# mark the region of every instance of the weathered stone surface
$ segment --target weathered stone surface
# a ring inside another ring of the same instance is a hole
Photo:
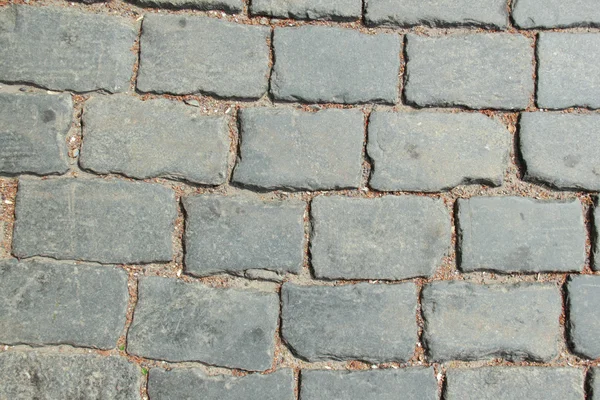
[[[306,204],[300,201],[263,201],[248,197],[225,197],[217,195],[186,197],[183,201],[187,217],[185,236],[185,268],[187,272],[197,276],[205,276],[223,272],[233,272],[254,269],[266,269],[282,273],[289,272],[298,273],[303,265],[304,231],[303,220]]]
[[[241,134],[240,155],[232,179],[235,183],[254,188],[270,190],[278,189],[293,190],[320,190],[350,188],[356,188],[360,185],[362,168],[362,151],[364,136],[364,114],[359,110],[325,110],[314,113],[303,112],[295,110],[258,108],[241,110]]]
[[[588,398],[591,400],[596,400],[600,399],[600,367],[594,367],[590,369],[589,376],[589,382],[588,386],[589,393]]]
[[[116,173],[140,179],[155,177],[165,177],[184,180],[198,184],[217,185],[224,183],[226,179],[229,147],[229,131],[227,118],[221,117],[201,116],[195,108],[163,99],[142,101],[130,96],[116,96],[94,97],[85,103],[83,131],[84,135],[80,158],[80,166],[101,174]]]
[[[128,299],[127,274],[124,270],[111,267],[101,267],[82,264],[31,261],[21,262],[13,259],[0,261],[0,339],[0,343],[12,345],[19,344],[39,345],[66,344],[107,349],[114,348],[125,326]]]
[[[557,356],[561,329],[559,323],[562,307],[562,302],[559,288],[552,284],[520,284],[514,285],[504,284],[482,285],[458,281],[443,281],[425,285],[422,294],[422,309],[425,322],[424,341],[429,355],[433,361],[490,359],[500,357],[509,360],[532,360],[546,362]]]
[[[275,28],[274,43],[275,61],[271,81],[271,91],[276,99],[290,101],[348,103],[376,102],[395,103],[398,99],[398,77],[400,62],[400,36],[393,34],[385,34],[368,35],[350,29],[316,26],[305,26],[288,28]]]
[[[386,196],[381,198],[365,199],[336,196],[332,197],[319,196],[313,200],[311,208],[312,219],[311,260],[315,275],[319,278],[336,279],[382,279],[397,280],[415,277],[432,275],[449,249],[451,241],[451,231],[450,214],[441,200],[412,196]]]
[[[567,286],[568,294],[568,311],[569,315],[568,326],[569,343],[575,353],[587,358],[594,359],[600,357],[600,343],[598,340],[598,333],[600,329],[600,276],[572,276],[569,281]]]
[[[228,12],[237,13],[242,11],[243,7],[243,0],[125,0],[145,7],[156,7],[174,9],[188,9],[211,10],[223,10]]]
[[[128,352],[149,358],[175,362],[184,361],[197,361],[219,366],[249,370],[265,370],[271,368],[274,355],[275,333],[277,326],[279,307],[279,300],[276,294],[249,290],[217,289],[197,284],[185,283],[179,280],[156,277],[144,277],[139,280],[139,297],[133,320],[128,336]]]
[[[593,108],[600,108],[600,33],[563,33],[545,32],[540,34],[537,47],[538,63],[538,76],[537,103],[540,108],[559,109],[577,106]]]
[[[0,120],[2,124],[0,128],[0,174],[15,175],[25,173],[29,173],[41,175],[65,173],[68,169],[68,159],[66,143],[67,133],[71,125],[72,113],[72,104],[70,95],[24,94],[0,94]]]
[[[478,26],[496,28],[506,28],[508,23],[508,16],[506,0],[482,0],[475,2],[468,0],[404,0],[400,1],[380,0],[365,0],[365,19],[367,24],[374,25],[409,27],[420,25],[435,26]]]
[[[3,7],[0,14],[0,81],[17,83],[22,82],[30,83],[51,89],[84,92],[101,89],[111,92],[120,92],[128,89],[135,60],[135,54],[131,49],[137,36],[137,30],[131,22],[121,17],[85,13],[65,8],[18,6]]]
[[[174,192],[162,186],[155,184],[83,179],[62,179],[46,180],[20,179],[16,204],[16,217],[13,242],[13,254],[18,257],[45,256],[61,259],[87,260],[108,263],[140,263],[172,260],[172,234],[177,213]]]
[[[458,199],[458,227],[460,260],[459,268],[464,271],[489,270],[504,272],[579,271],[584,267],[586,255],[585,249],[586,233],[582,209],[580,201],[562,202],[544,202],[531,199],[515,197],[474,197],[470,199]]]
[[[392,361],[404,361],[412,357],[417,339],[416,310],[416,289],[413,283],[405,283],[394,285],[375,285],[366,283],[333,287],[329,286],[301,286],[285,283],[282,288],[282,326],[281,331],[283,339],[297,356],[308,361],[331,360],[360,360],[377,363]]]
[[[268,41],[270,33],[269,27],[242,25],[200,16],[166,15],[151,14],[144,18],[141,40],[141,54],[137,88],[144,92],[169,93],[179,94],[202,93],[231,98],[259,98],[268,90],[269,50]]]
[[[370,119],[367,151],[372,160],[373,167],[369,184],[374,189],[386,191],[398,191],[407,190],[433,192],[449,189],[458,185],[481,182],[496,186],[502,183],[504,172],[507,168],[511,138],[509,132],[502,123],[478,113],[465,113],[453,114],[434,112],[414,112],[406,113],[372,112]]]
[[[403,400],[437,400],[437,384],[434,374],[433,368],[406,368],[399,370],[387,369],[389,370],[351,372],[347,371],[305,370],[301,372],[301,385],[300,392],[302,400],[360,399],[365,400],[397,400],[400,395]]]
[[[295,400],[294,389],[295,385],[293,371],[288,369],[276,371],[267,375],[253,374],[238,378],[227,376],[206,376],[202,371],[193,369],[175,369],[170,371],[154,368],[149,372],[148,390],[150,397],[154,400],[181,400],[197,398],[227,400]]]
[[[41,399],[45,400],[58,399],[70,399],[93,400],[105,399],[126,400],[140,399],[141,373],[139,368],[122,357],[108,356],[103,356],[92,354],[70,354],[12,351],[0,353],[0,399]]]
[[[362,5],[361,0],[296,0],[292,1],[286,0],[253,0],[250,9],[252,14],[283,18],[306,19],[339,20],[355,20],[360,18],[362,13]]]
[[[520,367],[485,367],[470,369],[460,369],[452,368],[448,370],[447,375],[446,400],[512,400],[516,399],[545,400],[584,400],[584,375],[582,370],[577,368]]]
[[[596,0],[515,0],[512,9],[512,16],[517,26],[527,29],[532,28],[553,28],[583,26],[600,26],[600,8]]]
[[[527,107],[534,91],[533,70],[533,51],[530,40],[522,35],[510,34],[485,33],[481,34],[455,35],[440,37],[424,37],[413,34],[407,35],[407,76],[405,86],[405,95],[408,102],[418,106],[463,106],[475,109],[487,108],[506,109],[523,109]]]

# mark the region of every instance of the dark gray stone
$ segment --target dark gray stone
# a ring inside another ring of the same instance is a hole
[[[355,20],[360,18],[362,13],[362,5],[361,0],[296,0],[292,1],[286,0],[253,0],[251,3],[251,13],[255,15],[263,15],[281,18],[333,20]]]
[[[568,313],[569,317],[567,330],[571,348],[577,354],[590,359],[595,359],[600,357],[600,343],[598,340],[598,333],[600,330],[600,276],[571,276],[567,286],[568,294]]]
[[[251,290],[217,289],[194,283],[185,283],[179,280],[159,277],[144,277],[139,280],[139,296],[132,325],[129,330],[127,349],[129,353],[149,358],[174,362],[185,361],[197,361],[218,366],[250,370],[266,370],[271,368],[274,356],[275,332],[278,324],[279,300],[276,294]]]
[[[533,50],[531,41],[523,35],[490,33],[455,35],[439,37],[426,37],[409,34],[407,44],[407,67],[405,89],[406,100],[411,104],[424,107],[435,106],[463,106],[475,109],[489,108],[513,110],[523,109],[527,107],[534,91],[533,70]]]
[[[17,83],[26,82],[51,89],[84,92],[102,89],[111,92],[119,92],[128,90],[136,56],[131,49],[137,36],[137,29],[129,20],[120,17],[86,13],[66,8],[18,6],[11,6],[0,9],[0,81]]]
[[[459,268],[464,271],[491,270],[507,273],[515,272],[570,271],[582,271],[586,257],[585,247],[586,233],[582,208],[580,201],[562,202],[549,202],[517,197],[474,197],[470,199],[458,199],[458,228],[460,261]]]
[[[174,9],[187,9],[210,10],[222,10],[233,13],[241,12],[243,8],[243,0],[125,0],[144,7],[154,7]]]
[[[149,14],[144,19],[141,41],[141,52],[137,88],[144,92],[183,94],[198,93],[214,95],[220,97],[257,99],[267,92],[268,85],[270,28],[261,26],[249,26],[201,16],[167,15]]]
[[[451,241],[451,231],[450,214],[441,200],[412,196],[386,196],[381,198],[365,199],[336,196],[332,197],[319,196],[313,200],[311,210],[312,217],[311,260],[316,277],[331,279],[384,279],[395,280],[432,275],[449,249]]]
[[[17,257],[46,256],[55,258],[94,261],[106,263],[145,263],[172,260],[172,235],[177,214],[174,192],[158,184],[138,183],[119,181],[92,180],[80,178],[45,180],[20,179],[16,204],[16,216],[13,243],[13,254]]]
[[[512,16],[517,26],[527,29],[534,28],[554,28],[584,26],[600,26],[600,9],[597,0],[515,0],[512,9]]]
[[[553,284],[531,284],[527,283],[514,285],[504,284],[482,285],[459,281],[444,281],[427,284],[422,291],[422,307],[425,324],[423,340],[430,358],[434,361],[465,360],[487,360],[500,357],[510,361],[529,360],[546,362],[558,355],[558,346],[561,335],[559,320],[562,309],[562,301],[559,288]]]
[[[415,284],[407,283],[391,285],[384,284],[376,285],[365,283],[340,286],[301,286],[285,283],[282,288],[282,326],[281,331],[283,339],[297,356],[308,361],[333,360],[360,360],[376,363],[396,361],[405,361],[412,357],[417,340],[416,309],[417,298]]]
[[[400,39],[398,35],[385,33],[373,35],[364,34],[350,29],[318,26],[304,26],[288,28],[276,28],[274,35],[274,47],[275,61],[271,81],[271,91],[276,99],[288,101],[346,103],[382,102],[387,103],[395,103],[398,99],[398,76],[400,64]]]
[[[265,269],[282,273],[290,272],[299,273],[303,264],[304,234],[303,218],[306,207],[306,203],[299,201],[271,201],[267,202],[248,197],[227,197],[216,195],[186,197],[183,201],[186,213],[185,250],[185,272],[198,276],[205,276],[225,272],[238,272],[254,269]]]
[[[508,162],[511,137],[505,126],[500,122],[478,113],[464,113],[454,114],[434,112],[412,112],[408,113],[372,112],[370,119],[367,151],[372,160],[373,168],[369,184],[374,189],[386,191],[401,191],[405,190],[427,192],[435,192],[449,189],[458,185],[481,182],[495,186],[501,185]]]
[[[241,135],[240,154],[232,179],[235,183],[254,188],[270,190],[280,189],[289,190],[318,190],[356,188],[360,185],[362,169],[362,152],[364,137],[364,114],[359,110],[325,110],[313,113],[284,109],[257,108],[241,110]]]
[[[184,180],[198,184],[215,185],[223,184],[226,179],[229,148],[229,130],[227,118],[221,117],[201,116],[195,108],[163,99],[142,101],[130,96],[116,96],[94,97],[86,102],[83,120],[83,141],[80,158],[80,166],[101,174],[116,173],[140,179],[155,177],[164,177]]]
[[[72,115],[72,103],[70,95],[18,94],[0,94],[0,174],[14,175],[28,173],[40,175],[65,173],[68,169],[68,158],[66,142],[66,136],[71,125]]]

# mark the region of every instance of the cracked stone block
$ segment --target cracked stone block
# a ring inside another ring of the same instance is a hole
[[[598,340],[598,332],[600,329],[600,277],[596,276],[571,276],[567,284],[568,300],[568,313],[569,317],[567,330],[569,338],[569,343],[574,353],[589,359],[595,359],[600,357],[600,343]]]
[[[558,355],[558,348],[562,330],[559,321],[562,310],[562,301],[559,288],[553,284],[540,284],[534,283],[481,285],[460,281],[441,281],[425,285],[422,294],[422,307],[425,324],[423,339],[429,358],[435,362],[455,360],[467,361],[500,358],[511,361],[529,360],[547,363]]]
[[[361,0],[296,0],[292,1],[286,0],[252,0],[250,10],[253,15],[261,15],[280,18],[307,19],[314,20],[353,20],[360,19],[362,12],[362,5]]]
[[[512,197],[474,197],[469,199],[458,199],[458,220],[457,229],[460,255],[459,268],[465,272],[490,270],[506,273],[528,273],[554,271],[566,272],[571,271],[581,271],[585,265],[586,253],[585,249],[586,232],[582,207],[580,201],[559,202],[553,201],[540,201],[528,198]]]
[[[20,6],[12,6],[0,9],[0,82],[28,83],[54,90],[66,90],[80,92],[103,90],[110,92],[122,92],[129,88],[136,56],[131,49],[137,37],[137,28],[127,19],[121,17],[87,13],[65,8]]]
[[[212,10],[221,10],[232,13],[238,13],[242,11],[243,7],[243,0],[125,0],[143,7],[152,7],[172,9],[183,9]]]
[[[517,26],[524,29],[537,28],[541,28],[548,29],[553,28],[582,27],[596,27],[600,26],[600,9],[597,0],[515,0],[513,4],[512,16]]]
[[[158,277],[144,277],[139,280],[139,297],[132,324],[129,330],[127,348],[128,353],[148,358],[174,362],[195,361],[223,367],[257,371],[263,371],[271,368],[274,356],[275,338],[279,315],[279,300],[277,294],[253,290],[219,289],[193,283],[186,283],[180,280]]]

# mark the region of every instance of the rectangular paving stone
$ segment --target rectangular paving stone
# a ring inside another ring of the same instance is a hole
[[[271,80],[271,92],[275,99],[287,101],[341,103],[362,103],[371,102],[394,103],[398,101],[398,76],[400,64],[400,39],[399,35],[386,33],[371,35],[365,34],[349,29],[318,26],[305,26],[288,28],[275,28],[273,43],[275,60]]]
[[[317,278],[336,279],[383,279],[396,280],[432,275],[449,249],[451,241],[451,231],[450,214],[441,200],[412,196],[386,196],[381,198],[365,199],[336,196],[329,197],[319,196],[312,201],[311,263]]]
[[[219,97],[257,99],[266,93],[268,87],[270,30],[268,27],[237,24],[217,19],[199,16],[169,15],[150,14],[145,16],[141,38],[141,49],[137,88],[143,92],[182,94],[201,93]]]
[[[243,8],[243,0],[125,0],[143,7],[154,7],[172,9],[187,9],[210,10],[222,10],[233,13],[241,12]]]
[[[535,28],[558,28],[583,26],[587,27],[600,26],[600,9],[597,0],[515,0],[512,9],[512,17],[515,23],[518,27],[526,29]]]
[[[584,380],[583,371],[578,368],[530,367],[514,367],[485,367],[470,369],[465,369],[452,368],[447,371],[446,400],[512,400],[517,399],[540,400],[584,400]]]
[[[507,168],[511,143],[511,137],[505,126],[500,122],[478,113],[462,113],[454,114],[434,112],[408,112],[396,113],[375,111],[370,116],[367,152],[372,161],[371,177],[369,185],[376,190],[389,191],[410,191],[435,192],[450,189],[461,184],[482,183],[497,186],[502,183],[504,172]]]
[[[180,280],[157,277],[144,277],[139,280],[138,289],[139,295],[133,321],[128,334],[127,349],[128,353],[148,358],[173,362],[196,361],[223,367],[261,371],[271,368],[274,355],[275,336],[279,315],[279,300],[277,294],[251,290],[217,289],[193,283],[185,283]]]
[[[286,109],[253,108],[241,110],[240,115],[241,138],[239,155],[232,179],[235,184],[259,190],[319,190],[356,188],[360,185],[362,172],[362,152],[364,137],[364,115],[361,110],[340,110],[330,109],[312,113]]]
[[[523,35],[496,33],[482,33],[480,34],[454,35],[438,37],[424,37],[413,34],[407,35],[407,65],[405,87],[405,97],[409,104],[424,107],[451,107],[462,106],[474,109],[483,109],[488,108],[514,110],[523,109],[527,107],[534,91],[533,70],[533,50],[531,41]]]
[[[136,56],[131,49],[137,36],[137,29],[131,21],[121,17],[87,13],[61,7],[9,6],[0,11],[0,82],[28,83],[54,90],[68,90],[78,92],[87,92],[101,89],[110,92],[122,92],[129,88]]]
[[[485,270],[491,270],[505,273],[520,272],[527,273],[549,271],[581,271],[585,263],[585,254],[586,232],[581,203],[577,201],[564,202],[538,201],[532,199],[516,197],[474,197],[470,199],[458,199],[458,219],[457,230],[459,239],[460,269],[467,272]]]
[[[299,201],[262,201],[255,198],[243,196],[227,197],[216,195],[187,197],[183,199],[186,214],[185,241],[185,269],[187,273],[198,276],[205,276],[225,272],[241,272],[254,269],[267,269],[283,275],[287,272],[299,273],[304,260],[304,232],[303,219],[307,203]]]
[[[114,356],[102,356],[94,354],[66,354],[60,353],[11,351],[0,353],[0,399],[70,399],[93,400],[97,399],[136,400],[141,399],[140,392],[142,381],[142,375],[139,367],[134,364],[128,362],[126,358]]]
[[[537,103],[540,108],[557,109],[576,107],[600,108],[600,33],[566,33],[544,32],[539,34],[539,38],[537,47],[538,71]]]
[[[39,175],[56,174],[64,174],[68,169],[68,158],[66,142],[66,137],[70,127],[73,113],[71,97],[66,94],[57,95],[35,94],[22,94],[0,94],[0,120],[2,124],[0,131],[0,174],[7,175],[14,175],[30,173]]]
[[[328,400],[335,399],[358,400],[396,400],[400,397],[404,400],[437,400],[437,382],[435,378],[433,368],[404,368],[399,370],[392,369],[369,371],[339,371],[317,370],[302,370],[301,375],[301,381],[300,396],[302,400]]]
[[[104,349],[114,348],[125,326],[128,300],[127,274],[124,270],[106,266],[38,261],[20,262],[14,259],[0,261],[0,327],[0,343],[11,345],[23,344],[34,345],[50,345],[63,344]]]
[[[82,168],[101,174],[116,173],[139,179],[155,177],[164,177],[183,180],[199,184],[212,185],[223,184],[226,179],[229,148],[229,131],[228,122],[225,117],[201,116],[196,108],[164,99],[142,101],[130,96],[99,96],[86,101],[83,117],[83,142],[79,161]]]
[[[365,283],[340,286],[301,286],[285,283],[282,288],[282,323],[281,332],[283,340],[297,357],[310,362],[328,360],[360,360],[375,363],[398,361],[402,362],[412,358],[417,340],[416,309],[417,305],[416,286],[412,283],[406,283],[391,285],[384,284],[376,285]]]
[[[127,182],[123,181],[79,178],[46,180],[20,179],[16,203],[16,216],[13,241],[13,254],[17,257],[47,256],[55,258],[94,261],[106,263],[146,263],[172,260],[172,235],[177,214],[174,191],[157,184]]]
[[[529,360],[543,362],[549,361],[558,355],[558,345],[561,334],[559,319],[562,309],[562,301],[559,288],[552,284],[534,284],[526,283],[513,285],[505,284],[479,285],[462,281],[442,281],[425,285],[422,294],[422,307],[425,324],[423,339],[429,358],[434,361],[465,360],[487,360],[495,358],[501,358],[511,361]]]
[[[600,399],[600,367],[594,367],[589,369],[588,388],[589,392],[588,399],[592,400],[596,400]]]
[[[567,284],[568,300],[568,313],[569,319],[567,325],[567,329],[570,347],[574,353],[589,359],[595,359],[600,357],[600,343],[598,340],[598,332],[600,329],[600,276],[585,276],[571,276]]]
[[[355,20],[360,18],[362,13],[362,5],[361,0],[296,0],[292,1],[286,0],[253,0],[250,6],[250,10],[253,15],[262,15],[281,18],[332,20]]]

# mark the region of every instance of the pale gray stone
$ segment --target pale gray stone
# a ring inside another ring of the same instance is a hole
[[[598,340],[598,333],[600,330],[600,276],[572,276],[567,284],[568,298],[568,330],[569,342],[572,351],[581,356],[591,359],[595,359],[600,357],[600,343]]]
[[[362,13],[362,5],[361,0],[252,0],[250,9],[252,14],[259,15],[282,18],[330,20],[355,20],[360,18]]]
[[[145,7],[153,7],[173,9],[187,9],[210,10],[222,10],[233,13],[238,13],[242,11],[243,7],[243,0],[126,0],[126,1]]]
[[[534,28],[558,28],[582,26],[589,27],[596,27],[600,26],[600,8],[597,0],[514,0],[512,8],[512,16],[517,26],[527,29]]]
[[[588,399],[591,400],[600,400],[600,367],[594,367],[590,369],[589,375],[588,392],[589,390]]]

